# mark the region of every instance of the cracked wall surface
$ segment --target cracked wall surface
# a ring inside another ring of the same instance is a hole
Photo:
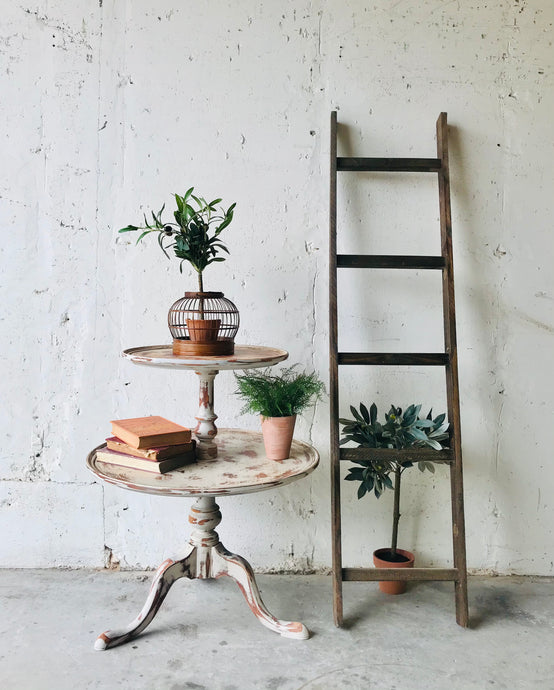
[[[186,539],[189,501],[141,495],[98,484],[85,468],[85,455],[109,434],[109,419],[158,413],[191,426],[194,422],[197,383],[193,374],[134,367],[118,355],[126,347],[167,342],[166,313],[172,302],[196,282],[145,240],[139,247],[116,230],[193,185],[204,195],[238,202],[234,221],[225,232],[231,258],[206,270],[205,285],[229,295],[242,312],[239,342],[285,347],[294,361],[328,379],[327,265],[329,114],[338,110],[340,155],[433,157],[435,120],[441,111],[448,112],[469,566],[475,570],[551,575],[554,473],[551,464],[554,377],[551,362],[554,299],[552,214],[554,70],[553,6],[539,0],[491,3],[318,1],[185,4],[169,2],[42,0],[6,5],[0,20],[0,73],[3,165],[0,180],[0,217],[5,239],[0,245],[0,359],[2,370],[0,485],[1,567],[156,567],[164,558],[178,556]],[[269,493],[220,499],[224,519],[218,530],[228,548],[248,556],[256,570],[325,570],[331,563],[327,400],[300,418],[296,434],[321,450],[321,467],[311,477]],[[443,348],[438,275],[356,271],[339,277],[340,346],[345,350],[428,351]],[[340,178],[338,192],[339,251],[411,254],[438,253],[438,205],[435,179],[360,175]],[[405,476],[400,544],[417,552],[421,566],[450,563],[449,484],[444,469],[433,475]],[[348,415],[348,405],[376,401],[380,408],[417,402],[440,411],[446,404],[440,371],[349,368],[342,378],[341,414]],[[353,485],[343,483],[345,565],[362,566],[389,540],[391,496],[357,502]],[[216,377],[218,425],[258,429],[258,420],[241,415],[231,373]]]

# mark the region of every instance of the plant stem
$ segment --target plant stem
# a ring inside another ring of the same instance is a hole
[[[198,274],[198,282],[199,292],[203,293],[203,276],[201,271],[199,271]],[[204,301],[202,297],[200,299],[200,303],[199,307],[200,311],[200,319],[204,320]]]
[[[391,555],[396,557],[397,547],[398,528],[400,516],[400,499],[401,477],[401,468],[397,466],[394,472],[395,476],[394,491],[393,523],[391,546]]]

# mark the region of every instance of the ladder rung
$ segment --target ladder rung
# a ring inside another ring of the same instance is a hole
[[[337,257],[337,267],[356,268],[409,269],[443,269],[445,266],[445,259],[441,256],[412,256],[390,255],[355,255],[339,254]]]
[[[455,568],[342,568],[342,577],[343,581],[395,581],[399,580],[424,581],[459,581],[459,571]]]
[[[435,366],[446,366],[449,362],[449,355],[446,353],[353,353],[339,352],[337,356],[338,365],[412,365]]]
[[[429,447],[416,447],[399,449],[383,448],[368,448],[364,447],[348,448],[341,447],[339,451],[339,458],[341,461],[370,460],[389,460],[392,458],[400,458],[403,462],[408,461],[416,462],[425,461],[444,463],[450,463],[453,459],[453,451],[449,447],[442,450],[435,450]]]
[[[369,172],[375,171],[390,172],[438,172],[441,168],[441,159],[435,158],[377,158],[373,157],[369,158],[351,157],[337,157],[337,171],[346,171]]]

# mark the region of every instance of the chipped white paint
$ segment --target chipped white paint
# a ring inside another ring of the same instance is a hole
[[[197,281],[146,241],[138,246],[116,230],[194,184],[201,193],[237,203],[235,218],[225,233],[231,256],[205,273],[206,287],[225,291],[241,310],[240,342],[275,344],[290,351],[290,360],[327,376],[327,169],[329,112],[337,107],[342,126],[340,148],[344,155],[433,156],[435,117],[444,109],[449,118],[454,249],[469,567],[480,570],[552,575],[554,375],[548,356],[552,352],[554,283],[552,114],[554,110],[553,4],[539,0],[502,0],[496,3],[352,1],[196,3],[193,16],[184,2],[38,0],[33,4],[3,3],[0,32],[0,113],[3,125],[0,224],[5,231],[0,248],[0,366],[2,375],[0,493],[1,566],[103,566],[104,546],[123,567],[155,567],[180,539],[178,503],[91,484],[83,455],[109,433],[108,419],[157,414],[192,424],[198,411],[197,380],[190,374],[134,368],[117,356],[124,347],[170,340],[165,321],[169,306]],[[258,570],[320,569],[330,566],[328,472],[321,471],[278,492],[237,496],[226,506],[225,521]],[[367,177],[340,179],[339,217],[343,252],[435,254],[436,192],[434,179]],[[345,342],[351,348],[440,350],[441,321],[433,276],[360,272],[340,285]],[[448,479],[439,467],[436,477],[406,474],[400,545],[416,551],[421,565],[449,565]],[[415,401],[441,409],[441,382],[433,372],[368,371],[349,370],[340,404],[376,400],[380,406]],[[390,536],[390,496],[358,502],[349,482],[344,485],[345,564],[363,567]],[[231,374],[216,379],[216,408],[221,425],[259,429],[258,419],[241,415]],[[297,422],[297,436],[318,447],[327,466],[327,407],[324,401]],[[264,533],[270,502],[275,540]]]
[[[227,551],[220,541],[215,528],[221,521],[221,514],[213,496],[254,492],[276,487],[304,477],[316,468],[319,460],[318,452],[306,444],[295,442],[289,459],[282,461],[272,461],[264,457],[262,435],[238,430],[222,430],[219,458],[200,461],[196,466],[190,466],[158,476],[135,470],[128,470],[97,461],[93,450],[88,459],[88,466],[94,474],[103,480],[133,491],[168,496],[199,496],[189,513],[189,522],[193,527],[186,555],[178,561],[166,560],[157,570],[147,599],[140,613],[126,628],[105,631],[96,639],[95,650],[103,650],[127,642],[145,629],[153,619],[173,583],[180,578],[204,579],[228,576],[236,581],[253,613],[264,626],[284,637],[295,639],[307,639],[310,633],[302,623],[278,620],[268,611],[261,598],[252,569],[245,559]]]
[[[199,378],[199,409],[196,417],[197,423],[194,428],[194,432],[197,442],[196,452],[199,459],[210,458],[216,458],[218,453],[218,447],[215,442],[215,437],[217,434],[217,428],[215,422],[217,418],[214,407],[214,379],[219,371],[205,368],[199,368],[196,372]]]

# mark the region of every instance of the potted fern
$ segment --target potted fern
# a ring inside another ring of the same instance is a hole
[[[271,369],[243,374],[235,376],[238,387],[236,393],[244,402],[242,413],[252,413],[260,415],[266,455],[270,459],[279,461],[289,457],[296,420],[296,416],[320,399],[325,389],[323,384],[314,373],[297,373],[294,365],[284,369],[278,374],[273,374]]]
[[[377,406],[373,403],[369,409],[361,402],[358,410],[353,406],[349,406],[354,419],[339,419],[344,434],[340,441],[341,446],[352,441],[359,447],[382,449],[401,449],[426,446],[439,451],[446,447],[443,442],[448,440],[446,414],[441,414],[434,418],[431,410],[425,418],[419,418],[421,405],[409,405],[404,411],[399,407],[392,405],[383,422],[379,422]],[[389,459],[358,459],[352,460],[357,466],[349,468],[346,480],[359,482],[358,499],[372,492],[378,499],[387,488],[394,491],[391,547],[376,550],[373,555],[375,567],[414,567],[414,554],[397,547],[400,510],[401,480],[404,472],[414,466],[414,462],[392,453]],[[391,594],[400,594],[406,590],[406,581],[379,582],[380,591]],[[438,456],[432,460],[417,461],[418,469],[434,473],[434,462],[443,462]]]
[[[188,262],[197,275],[198,291],[188,292],[170,308],[168,317],[169,327],[174,339],[173,348],[174,354],[211,355],[232,354],[234,350],[234,340],[239,324],[239,316],[235,305],[220,292],[205,292],[203,277],[205,269],[214,262],[222,262],[227,258],[220,253],[230,253],[219,235],[233,220],[235,202],[226,210],[217,208],[222,199],[218,198],[209,202],[193,193],[195,187],[190,187],[183,196],[175,194],[176,209],[173,213],[173,221],[163,220],[164,204],[158,213],[151,211],[152,221],[144,214],[144,225],[129,225],[120,229],[119,233],[141,231],[136,243],[151,233],[157,233],[158,245],[169,260],[172,255],[180,261],[179,268],[182,274],[184,262]]]

